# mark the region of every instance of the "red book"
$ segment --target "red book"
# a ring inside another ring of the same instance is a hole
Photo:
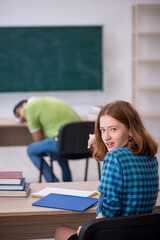
[[[22,171],[0,171],[0,184],[20,184],[22,180]]]

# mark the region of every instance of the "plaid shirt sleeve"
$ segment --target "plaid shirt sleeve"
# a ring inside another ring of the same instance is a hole
[[[99,187],[100,196],[99,198],[97,210],[97,215],[101,212],[104,218],[105,217],[110,217],[117,216],[121,215],[121,206],[122,192],[123,184],[121,166],[118,160],[115,155],[108,152],[105,157],[103,165],[101,181]]]

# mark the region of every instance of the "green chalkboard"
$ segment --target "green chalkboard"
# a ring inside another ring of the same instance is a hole
[[[103,88],[102,79],[102,26],[60,26],[56,27],[0,27],[0,92],[38,91],[89,90],[100,90]]]

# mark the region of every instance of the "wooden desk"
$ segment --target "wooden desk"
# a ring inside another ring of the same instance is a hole
[[[27,127],[22,124],[18,122],[17,122],[15,118],[0,118],[0,146],[26,146],[33,141],[32,137]]]
[[[57,187],[74,189],[87,190],[96,190],[100,182],[96,181],[97,182],[74,182],[66,183],[68,182],[54,183],[41,183],[31,184],[31,192],[27,198],[0,198],[0,239],[7,240],[16,240],[40,238],[53,238],[54,236],[55,230],[59,225],[66,224],[76,228],[81,225],[90,220],[94,219],[96,215],[96,206],[93,207],[83,212],[78,212],[48,208],[38,207],[32,206],[32,203],[39,198],[32,198],[31,193],[42,189],[47,186],[52,187]],[[155,211],[158,212],[160,211],[160,192],[159,195]]]
[[[74,189],[87,190],[96,190],[100,182],[96,181],[97,182],[77,182],[45,183],[41,183],[31,184],[31,191],[27,198],[0,198],[0,239],[7,240],[16,240],[42,238],[54,238],[55,229],[59,226],[63,224],[72,226],[76,229],[80,225],[81,225],[90,220],[95,218],[96,214],[96,206],[93,207],[83,212],[78,212],[48,208],[38,207],[32,206],[32,203],[39,198],[33,198],[31,195],[32,192],[35,192],[47,186],[52,187],[57,187]]]
[[[33,142],[32,136],[28,130],[28,128],[19,122],[18,123],[14,117],[12,118],[0,118],[0,146],[27,146],[32,142]],[[89,117],[84,117],[82,118],[86,121],[90,121],[91,120],[87,118]]]

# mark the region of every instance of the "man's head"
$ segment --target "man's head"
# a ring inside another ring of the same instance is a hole
[[[27,102],[27,100],[23,100],[21,101],[14,107],[13,112],[17,119],[18,117],[20,120],[20,121],[24,122],[25,120],[24,111],[24,107]]]

